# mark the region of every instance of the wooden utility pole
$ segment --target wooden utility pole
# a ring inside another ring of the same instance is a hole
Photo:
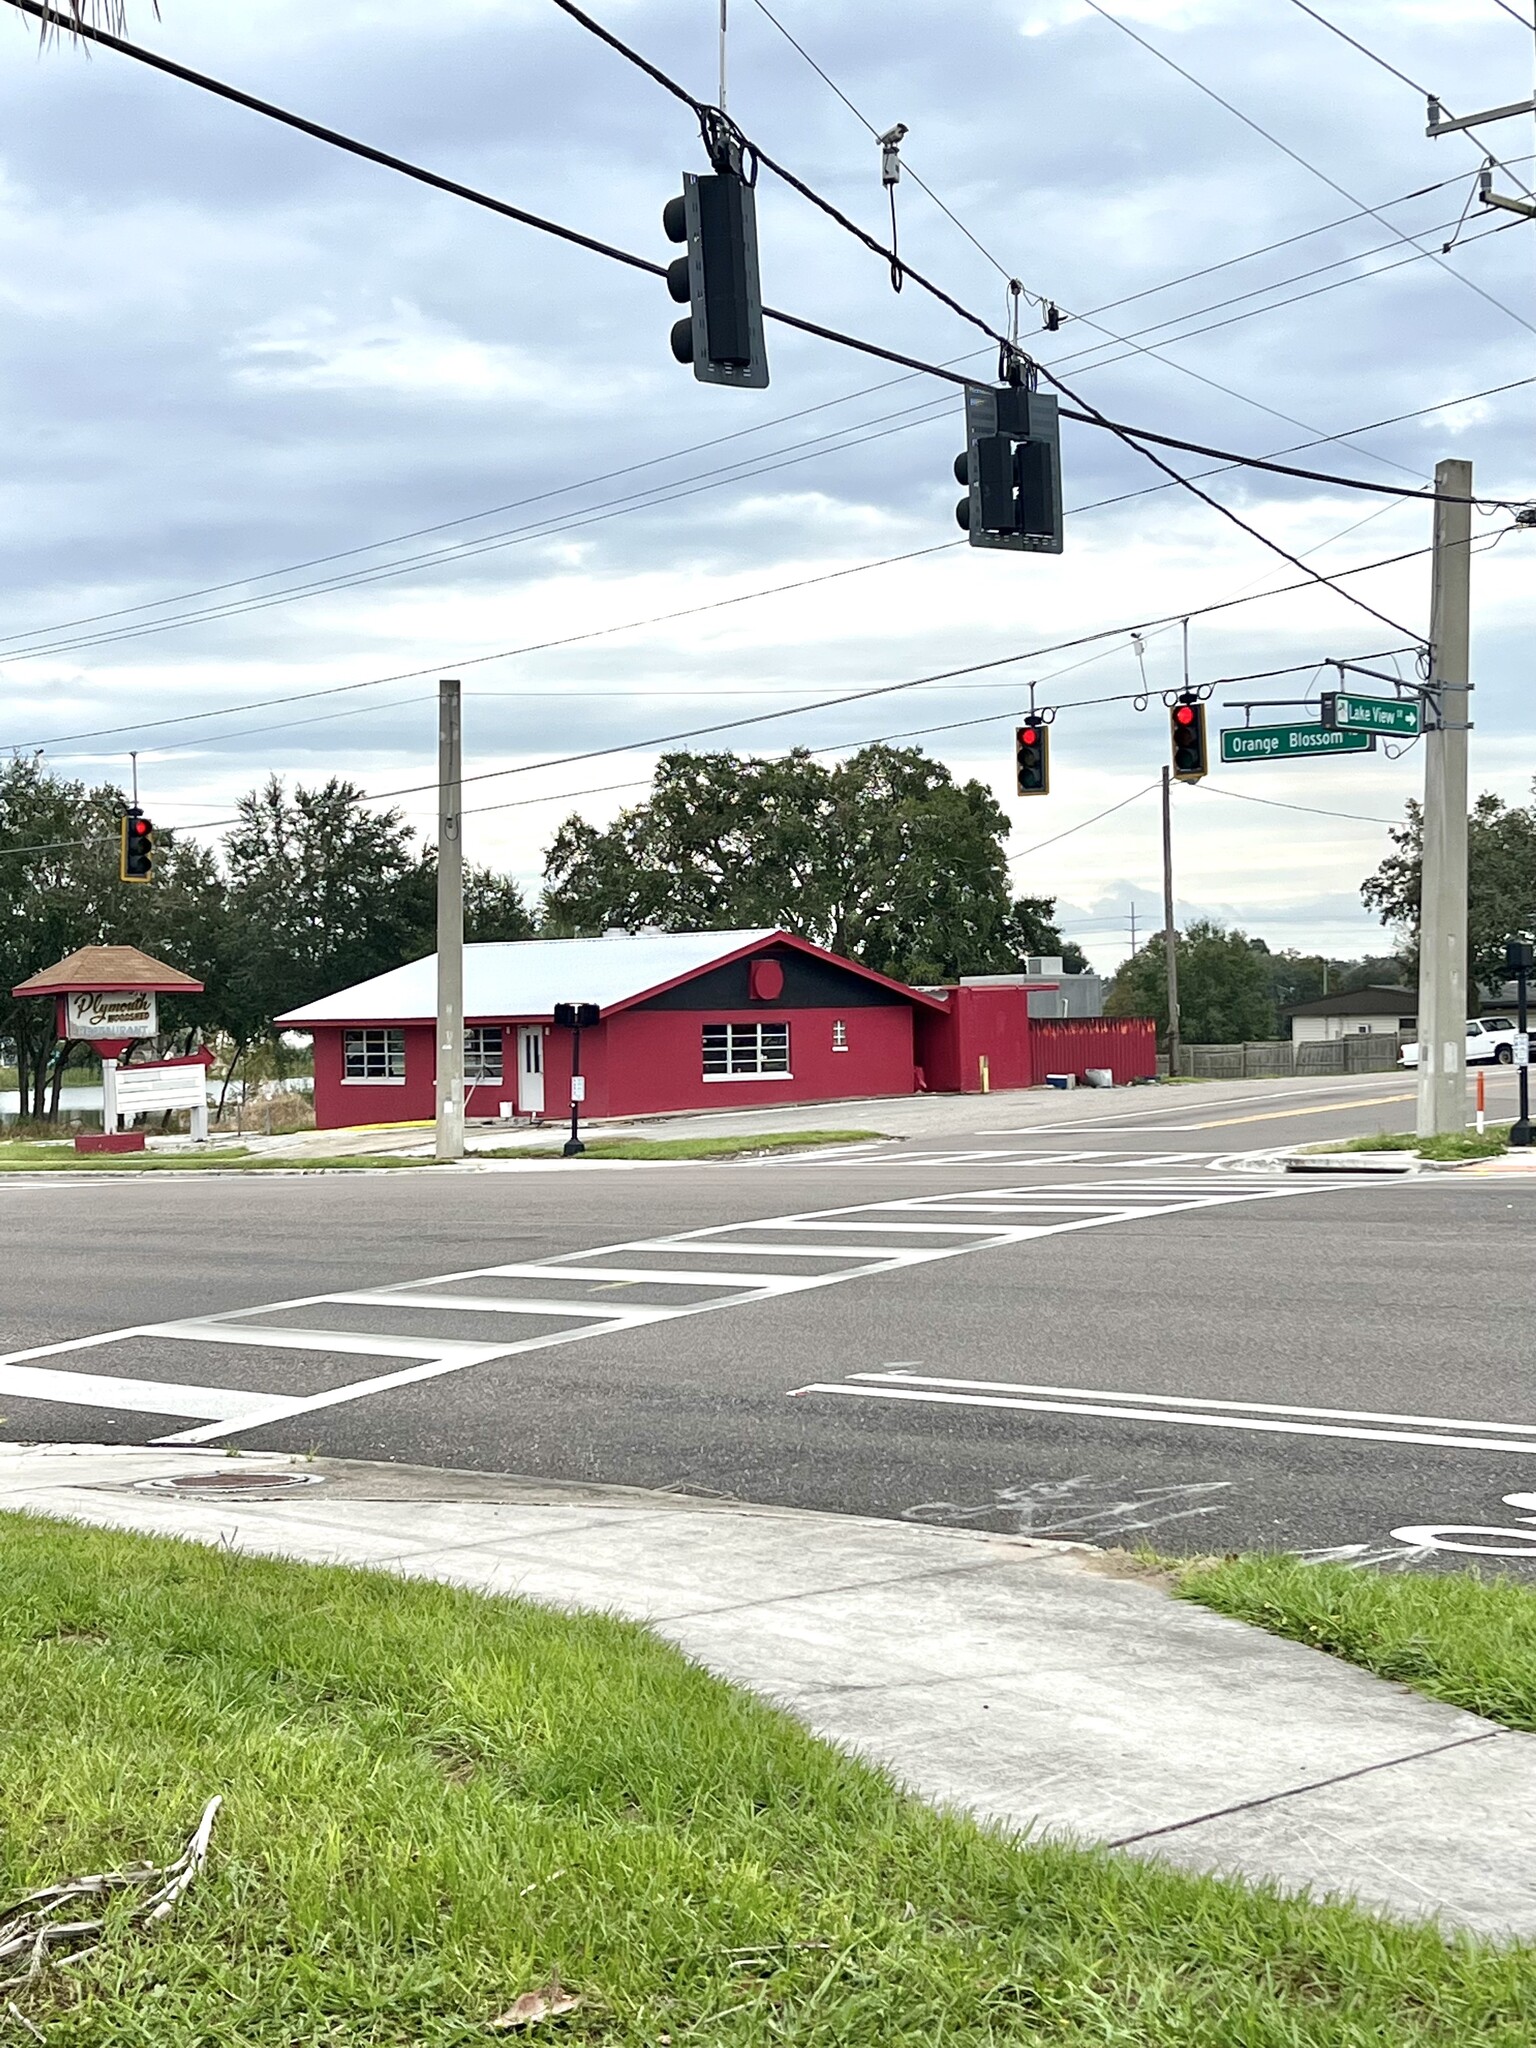
[[[439,684],[439,808],[437,898],[436,1113],[436,1158],[441,1162],[457,1161],[464,1153],[463,883],[462,878],[461,794],[462,758],[460,682],[444,679]]]

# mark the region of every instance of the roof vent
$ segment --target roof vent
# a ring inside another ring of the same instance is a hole
[[[636,936],[661,936],[666,935],[666,928],[653,924],[647,924],[638,928]]]
[[[630,935],[626,928],[619,926],[612,926],[605,929],[603,933],[603,938],[610,938],[625,937]]]

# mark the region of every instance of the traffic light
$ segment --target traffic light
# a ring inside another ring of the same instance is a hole
[[[1173,777],[1181,781],[1194,782],[1204,778],[1209,770],[1205,705],[1196,699],[1181,696],[1170,708],[1170,728]]]
[[[1056,397],[1017,386],[972,386],[966,392],[967,449],[955,460],[955,478],[967,487],[967,496],[958,503],[955,516],[973,545],[1039,552],[1062,553],[1063,536],[1058,407]]]
[[[153,881],[154,827],[136,807],[127,810],[120,820],[120,880],[130,883],[149,883]]]
[[[763,329],[753,188],[732,171],[685,175],[683,193],[669,201],[663,211],[663,228],[670,241],[686,245],[686,252],[668,267],[667,282],[671,297],[691,310],[671,331],[671,349],[679,362],[692,365],[697,380],[761,389],[770,383]]]
[[[594,1027],[599,1023],[601,1014],[599,1006],[588,1003],[555,1003],[552,1014],[554,1025],[568,1029],[581,1029]]]
[[[1049,732],[1044,720],[1034,719],[1016,729],[1016,786],[1018,795],[1049,794]]]

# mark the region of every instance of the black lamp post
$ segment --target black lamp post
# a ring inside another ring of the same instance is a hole
[[[1517,1028],[1519,1036],[1516,1052],[1518,1070],[1519,1114],[1510,1131],[1509,1142],[1511,1147],[1531,1147],[1533,1139],[1529,1108],[1528,981],[1536,951],[1531,942],[1511,939],[1506,943],[1505,958],[1507,968],[1514,974],[1517,984]]]
[[[553,1021],[556,1026],[570,1029],[572,1036],[571,1086],[571,1116],[570,1137],[561,1150],[564,1157],[578,1156],[584,1153],[585,1147],[579,1136],[580,1111],[585,1092],[585,1082],[581,1072],[581,1034],[583,1029],[595,1026],[600,1020],[600,1007],[590,1003],[557,1003],[553,1010]]]

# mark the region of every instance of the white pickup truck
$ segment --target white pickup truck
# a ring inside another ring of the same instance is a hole
[[[1467,1065],[1484,1063],[1513,1064],[1517,1031],[1514,1019],[1503,1015],[1491,1015],[1485,1018],[1468,1020],[1466,1027],[1465,1060]],[[1409,1068],[1417,1067],[1419,1060],[1418,1042],[1410,1042],[1401,1047],[1398,1065]]]

